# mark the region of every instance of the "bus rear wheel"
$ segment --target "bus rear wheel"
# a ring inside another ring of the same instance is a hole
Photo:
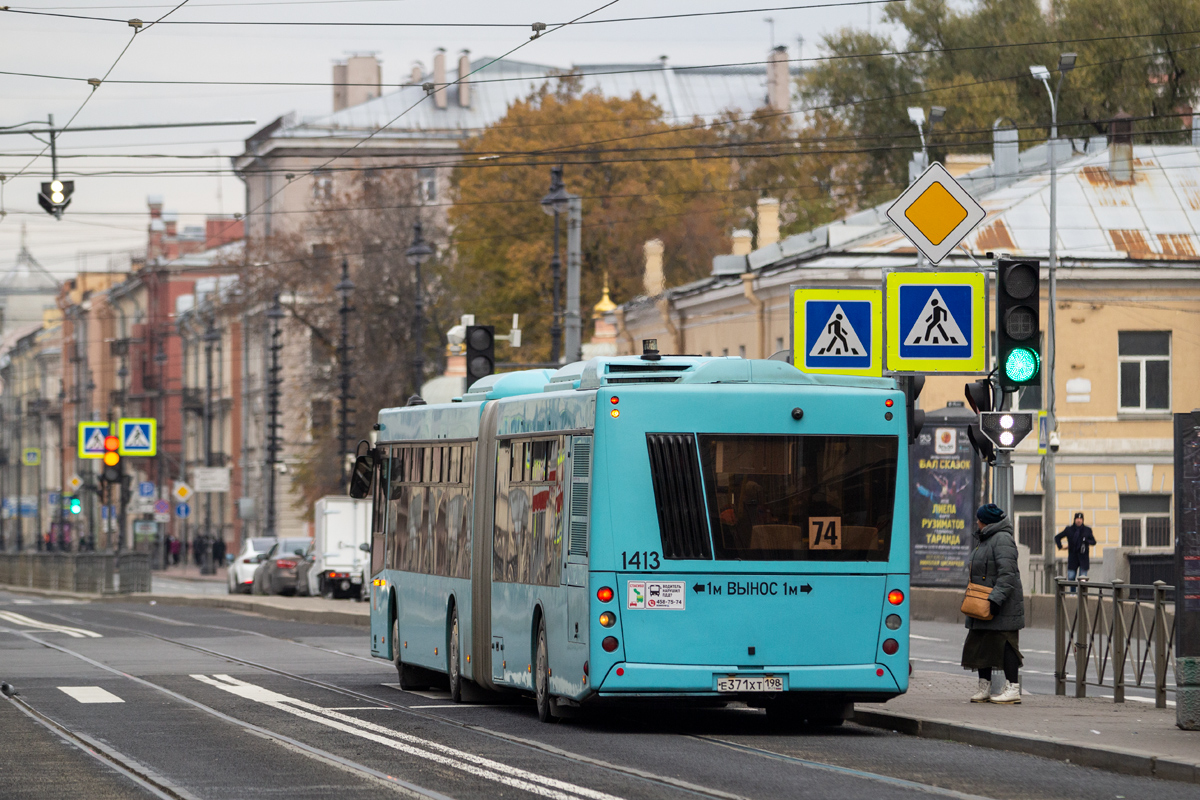
[[[558,718],[554,713],[553,703],[549,689],[548,649],[545,625],[544,621],[539,621],[535,662],[535,681],[536,703],[539,720],[543,722],[557,722]]]
[[[448,657],[448,667],[447,671],[451,701],[459,704],[462,700],[462,679],[460,671],[459,638],[459,628],[457,610],[453,612],[451,624],[447,657]]]

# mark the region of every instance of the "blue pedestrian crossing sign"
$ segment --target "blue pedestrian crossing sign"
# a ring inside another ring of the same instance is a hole
[[[108,422],[92,421],[83,421],[78,423],[78,457],[82,459],[103,457],[105,451],[104,443],[109,431],[109,426]]]
[[[175,516],[181,519],[186,519],[190,513],[190,506],[186,503],[180,503],[175,506]]]
[[[155,456],[157,451],[157,420],[152,418],[121,418],[118,423],[119,451],[120,456]]]
[[[882,376],[883,304],[882,291],[878,289],[792,287],[793,319],[793,363],[798,370],[809,373],[872,376]]]
[[[887,314],[887,368],[900,373],[980,373],[986,371],[986,290],[984,274],[980,272],[893,272],[886,275]]]

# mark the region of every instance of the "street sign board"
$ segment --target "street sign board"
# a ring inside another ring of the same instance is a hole
[[[138,496],[145,498],[153,498],[155,493],[155,484],[150,481],[143,481],[138,483]]]
[[[170,521],[170,514],[166,512],[161,513],[155,512],[154,517],[155,522],[166,523]]]
[[[67,481],[67,486],[72,492],[76,492],[83,486],[83,482],[78,474],[73,474]]]
[[[154,509],[154,501],[152,497],[138,497],[131,498],[129,506],[132,513],[139,514],[143,514],[152,513]]]
[[[809,373],[881,376],[883,369],[883,297],[880,289],[792,287],[793,328],[792,333],[793,363],[798,370]]]
[[[138,520],[133,522],[133,531],[136,536],[149,536],[156,535],[158,531],[157,523],[153,521]]]
[[[157,420],[152,418],[121,418],[118,423],[118,435],[120,443],[118,453],[122,456],[155,456],[157,451]]]
[[[47,499],[48,505],[56,507],[59,504],[61,497],[59,492],[52,491],[47,493]]]
[[[39,466],[41,463],[41,450],[33,447],[28,447],[22,449],[22,464],[26,466]]]
[[[169,506],[168,501],[159,499],[161,500],[156,501],[154,505],[154,513],[159,514],[165,514],[169,512]]]
[[[100,458],[105,454],[104,441],[110,431],[108,422],[88,421],[78,423],[78,457],[82,459],[95,458]]]
[[[226,467],[196,467],[192,469],[193,489],[197,492],[230,492],[230,469]]]
[[[987,372],[986,286],[983,272],[891,272],[886,274],[886,365],[890,371],[902,373],[946,373],[969,374]]]
[[[172,492],[173,496],[180,502],[188,500],[193,495],[193,490],[191,486],[184,481],[175,481]]]
[[[178,518],[185,519],[190,515],[190,508],[189,504],[180,502],[182,503],[177,504],[175,508],[175,514]]]
[[[935,265],[944,259],[987,214],[984,210],[941,164],[935,162],[905,191],[887,211],[887,215],[910,241]]]

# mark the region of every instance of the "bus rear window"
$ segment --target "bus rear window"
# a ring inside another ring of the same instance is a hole
[[[886,561],[889,555],[898,453],[898,438],[886,436],[837,436],[703,435],[698,438],[716,560]]]

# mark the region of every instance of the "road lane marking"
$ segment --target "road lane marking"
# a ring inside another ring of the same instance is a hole
[[[88,630],[71,626],[59,625],[43,622],[12,611],[0,611],[0,619],[18,625],[29,627],[48,632],[64,633],[73,638],[103,638],[101,634]]]
[[[909,633],[910,639],[923,640],[921,641],[944,642],[948,640],[920,635]]]
[[[548,777],[425,739],[352,717],[222,674],[207,675],[193,674],[192,678],[237,696],[257,702],[298,717],[378,743],[390,748],[508,786],[555,800],[621,800],[616,796]]]
[[[59,686],[58,689],[83,704],[114,703],[125,703],[123,699],[98,686]]]

